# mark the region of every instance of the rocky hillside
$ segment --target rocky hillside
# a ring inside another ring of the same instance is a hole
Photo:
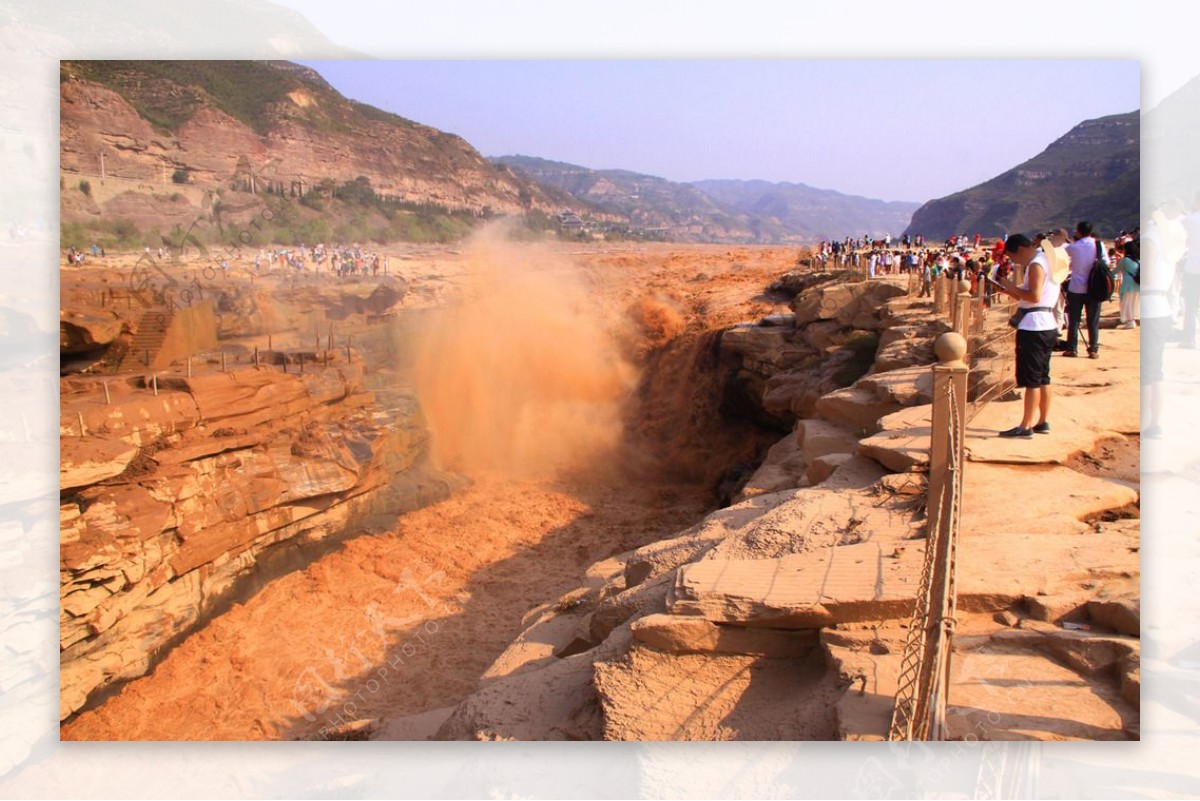
[[[492,160],[526,175],[544,187],[564,191],[578,201],[598,210],[625,217],[634,228],[658,230],[664,238],[680,241],[748,242],[763,243],[809,242],[820,238],[841,237],[849,235],[899,233],[907,223],[917,203],[888,203],[795,184],[760,181],[713,180],[685,184],[625,170],[595,170],[577,165],[524,156],[504,156]]]
[[[328,241],[447,241],[460,238],[482,218],[522,214],[531,227],[573,233],[580,229],[628,232],[637,237],[696,242],[789,243],[849,235],[899,233],[915,205],[866,199],[796,184],[774,184],[762,181],[707,181],[689,185],[624,170],[601,170],[522,156],[486,159],[461,138],[344,97],[313,70],[287,61],[64,61],[60,68],[60,146],[62,239],[65,245],[86,246],[95,240],[115,249],[180,243],[169,235],[207,222],[195,235],[202,241],[230,241],[252,223],[258,244]]]
[[[127,219],[144,228],[170,228],[210,209],[216,192],[226,209],[239,209],[248,217],[266,205],[268,195],[298,201],[307,194],[311,213],[331,211],[320,204],[354,181],[369,188],[382,216],[432,209],[477,217],[520,212],[532,208],[558,212],[570,198],[554,196],[510,171],[491,164],[461,138],[345,98],[310,69],[287,62],[249,61],[66,61],[60,67],[62,214],[64,223]]]
[[[1140,146],[1140,114],[1136,111],[1082,122],[1046,148],[1042,153],[984,183],[927,203],[915,212],[906,233],[937,239],[960,233],[996,236],[1011,232],[1031,232],[1090,219],[1102,233],[1111,234],[1135,226],[1139,213]]]

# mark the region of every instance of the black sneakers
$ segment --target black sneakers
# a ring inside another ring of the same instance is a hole
[[[1032,427],[1032,432],[1040,434],[1050,434],[1050,427],[1048,422],[1042,422]]]
[[[1018,426],[1017,426],[1006,430],[999,432],[998,436],[1004,438],[1018,438],[1031,439],[1033,435],[1033,430]]]

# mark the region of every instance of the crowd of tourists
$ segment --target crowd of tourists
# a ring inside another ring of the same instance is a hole
[[[1002,290],[1018,300],[1017,351],[1017,384],[1026,390],[1023,418],[1018,426],[999,433],[1003,437],[1026,437],[1049,430],[1050,385],[1050,354],[1060,352],[1063,357],[1077,357],[1082,342],[1089,358],[1100,359],[1100,316],[1102,305],[1115,297],[1119,302],[1119,329],[1141,328],[1140,355],[1143,424],[1140,435],[1150,440],[1163,438],[1164,351],[1171,342],[1184,351],[1197,348],[1197,318],[1200,314],[1200,242],[1200,193],[1189,211],[1177,198],[1163,203],[1149,215],[1143,232],[1140,227],[1120,234],[1106,246],[1088,221],[1077,223],[1072,237],[1060,229],[1032,238],[1012,234],[1004,240],[1004,255],[1022,277],[1001,282]],[[1060,343],[1059,333],[1064,327],[1066,334]]]
[[[386,255],[365,250],[356,244],[347,246],[340,245],[328,248],[322,242],[309,249],[302,242],[298,248],[280,248],[272,250],[261,249],[254,257],[255,272],[260,273],[277,268],[297,272],[329,273],[340,277],[351,276],[370,276],[387,275],[390,271],[390,259]]]
[[[73,245],[68,247],[66,254],[67,263],[71,266],[83,266],[87,258],[98,258],[106,256],[106,252],[104,247],[97,243],[93,243],[89,251],[81,248],[77,248]]]
[[[302,243],[297,247],[260,248],[252,257],[242,249],[216,250],[220,257],[220,267],[223,272],[230,270],[230,259],[252,262],[255,274],[279,271],[329,273],[340,277],[353,276],[377,276],[390,274],[390,259],[387,255],[363,249],[357,244],[328,247],[322,243],[310,248]],[[68,266],[82,267],[88,259],[104,258],[107,254],[103,244],[93,243],[89,250],[70,245],[64,253]],[[143,248],[144,257],[162,262],[172,259],[172,249],[165,245],[152,250],[149,246]]]
[[[1031,236],[1012,234],[985,245],[981,234],[951,236],[931,246],[922,236],[904,236],[893,243],[891,237],[846,239],[821,243],[814,252],[814,267],[841,267],[864,271],[868,278],[891,275],[916,275],[919,281],[918,297],[931,297],[936,280],[968,281],[971,293],[991,307],[1002,295],[1016,300],[1017,310],[1010,322],[1016,329],[1016,385],[1025,390],[1023,416],[1019,424],[998,434],[1005,438],[1027,438],[1050,432],[1050,360],[1054,352],[1068,358],[1079,358],[1081,340],[1088,358],[1100,359],[1100,316],[1102,304],[1116,296],[1120,303],[1120,328],[1138,328],[1141,312],[1140,230],[1122,231],[1106,245],[1088,221],[1080,221],[1071,233],[1061,227]],[[1194,348],[1196,307],[1200,297],[1200,260],[1198,256],[1190,314],[1185,303],[1184,346]],[[1157,424],[1152,421],[1146,435],[1157,436]],[[1200,216],[1196,219],[1197,234],[1200,238]]]

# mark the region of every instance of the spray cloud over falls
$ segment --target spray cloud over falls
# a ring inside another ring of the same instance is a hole
[[[637,372],[621,355],[619,344],[607,330],[596,300],[589,297],[581,273],[566,259],[542,247],[504,242],[493,230],[473,240],[470,250],[468,282],[463,301],[441,310],[420,334],[413,380],[431,432],[434,462],[440,467],[470,474],[499,471],[522,477],[548,477],[563,471],[601,467],[611,460],[622,437],[621,405],[637,382]]]

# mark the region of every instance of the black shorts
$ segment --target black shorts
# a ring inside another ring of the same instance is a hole
[[[1018,329],[1016,333],[1016,386],[1023,388],[1046,386],[1050,384],[1050,358],[1058,337],[1058,330],[1030,331]]]

